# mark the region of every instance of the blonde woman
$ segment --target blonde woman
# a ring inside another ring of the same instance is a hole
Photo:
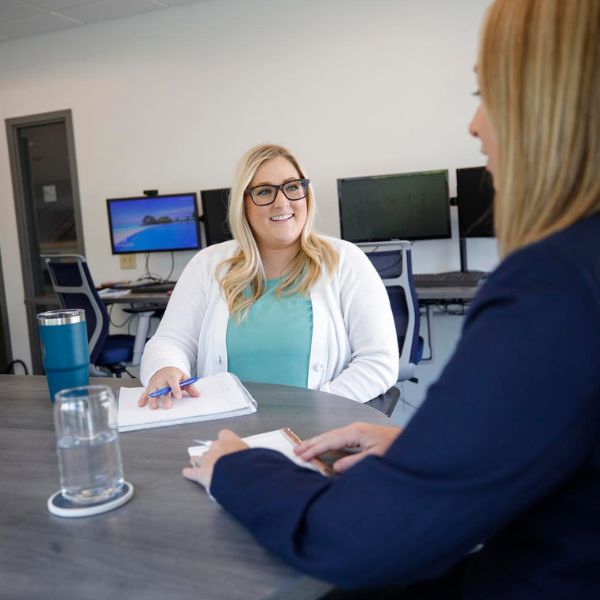
[[[497,0],[491,5],[484,25],[477,68],[482,100],[469,129],[480,141],[497,189],[495,212],[496,230],[504,259],[480,291],[466,319],[462,339],[438,382],[430,387],[425,402],[405,430],[356,424],[318,436],[297,449],[306,460],[325,451],[351,446],[363,449],[334,463],[341,475],[332,480],[298,467],[267,450],[250,450],[231,432],[224,430],[198,466],[184,470],[184,475],[210,487],[211,494],[267,547],[300,570],[345,587],[413,586],[352,594],[351,598],[382,598],[498,600],[600,598],[600,0]],[[483,550],[466,554],[483,541]],[[345,598],[340,590],[331,597]]]
[[[176,286],[158,330],[146,346],[141,365],[141,380],[147,386],[138,404],[171,407],[171,394],[151,400],[147,395],[160,387],[171,386],[173,397],[181,397],[179,382],[193,374],[206,376],[226,371],[234,373],[242,380],[285,384],[331,392],[363,403],[386,391],[396,382],[399,364],[397,339],[388,297],[379,275],[361,250],[348,242],[318,235],[313,230],[315,201],[310,181],[294,156],[282,146],[262,145],[250,150],[241,160],[232,190],[229,212],[230,225],[234,240],[206,248],[197,254],[186,267]],[[190,385],[187,391],[194,396],[198,392]]]

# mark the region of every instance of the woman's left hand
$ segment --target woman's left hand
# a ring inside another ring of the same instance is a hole
[[[200,457],[191,457],[190,460],[191,467],[187,467],[182,470],[183,476],[202,485],[205,489],[209,490],[212,478],[214,466],[218,459],[226,455],[250,448],[243,440],[230,430],[224,429],[219,432],[218,439],[213,442],[207,452]]]

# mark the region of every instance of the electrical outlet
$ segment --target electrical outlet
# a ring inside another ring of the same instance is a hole
[[[125,270],[126,269],[136,269],[136,254],[125,254],[120,256],[120,268]]]

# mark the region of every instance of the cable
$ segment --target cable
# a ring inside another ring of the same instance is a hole
[[[151,280],[157,283],[162,283],[168,281],[173,272],[174,268],[174,254],[171,250],[171,269],[166,279],[163,278],[159,275],[154,274],[150,272],[149,267],[149,263],[150,253],[146,253],[145,266],[145,275],[141,278],[146,278]]]
[[[29,372],[27,366],[24,361],[20,360],[21,359],[18,359],[11,361],[7,366],[6,370],[6,374],[10,374],[12,369],[14,375],[14,368],[16,365],[20,365],[23,369],[24,371],[24,375],[29,375]]]
[[[123,323],[119,324],[114,321],[113,322],[112,314],[112,310],[114,306],[114,304],[112,304],[108,306],[108,311],[110,324],[117,328],[121,328],[128,324],[132,320],[135,315],[134,314],[130,314]]]
[[[170,280],[170,279],[174,270],[174,252],[172,251],[170,252],[171,258],[171,268],[165,280],[165,282],[171,281]]]

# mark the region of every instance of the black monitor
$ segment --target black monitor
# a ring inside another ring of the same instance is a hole
[[[201,199],[206,240],[207,246],[232,239],[232,237],[228,223],[228,208],[230,188],[219,188],[221,189],[201,190]]]
[[[417,240],[451,238],[450,217],[450,208],[448,188],[448,170],[433,171],[390,175],[338,179],[338,190],[341,232],[341,238],[353,242],[376,242],[394,240]]]
[[[459,230],[461,238],[494,237],[493,208],[494,190],[490,173],[483,167],[473,167],[457,169],[457,197],[456,201],[458,209]]]
[[[199,221],[197,207],[197,195],[193,193],[109,199],[107,204],[112,251],[113,254],[137,253],[200,249]]]

